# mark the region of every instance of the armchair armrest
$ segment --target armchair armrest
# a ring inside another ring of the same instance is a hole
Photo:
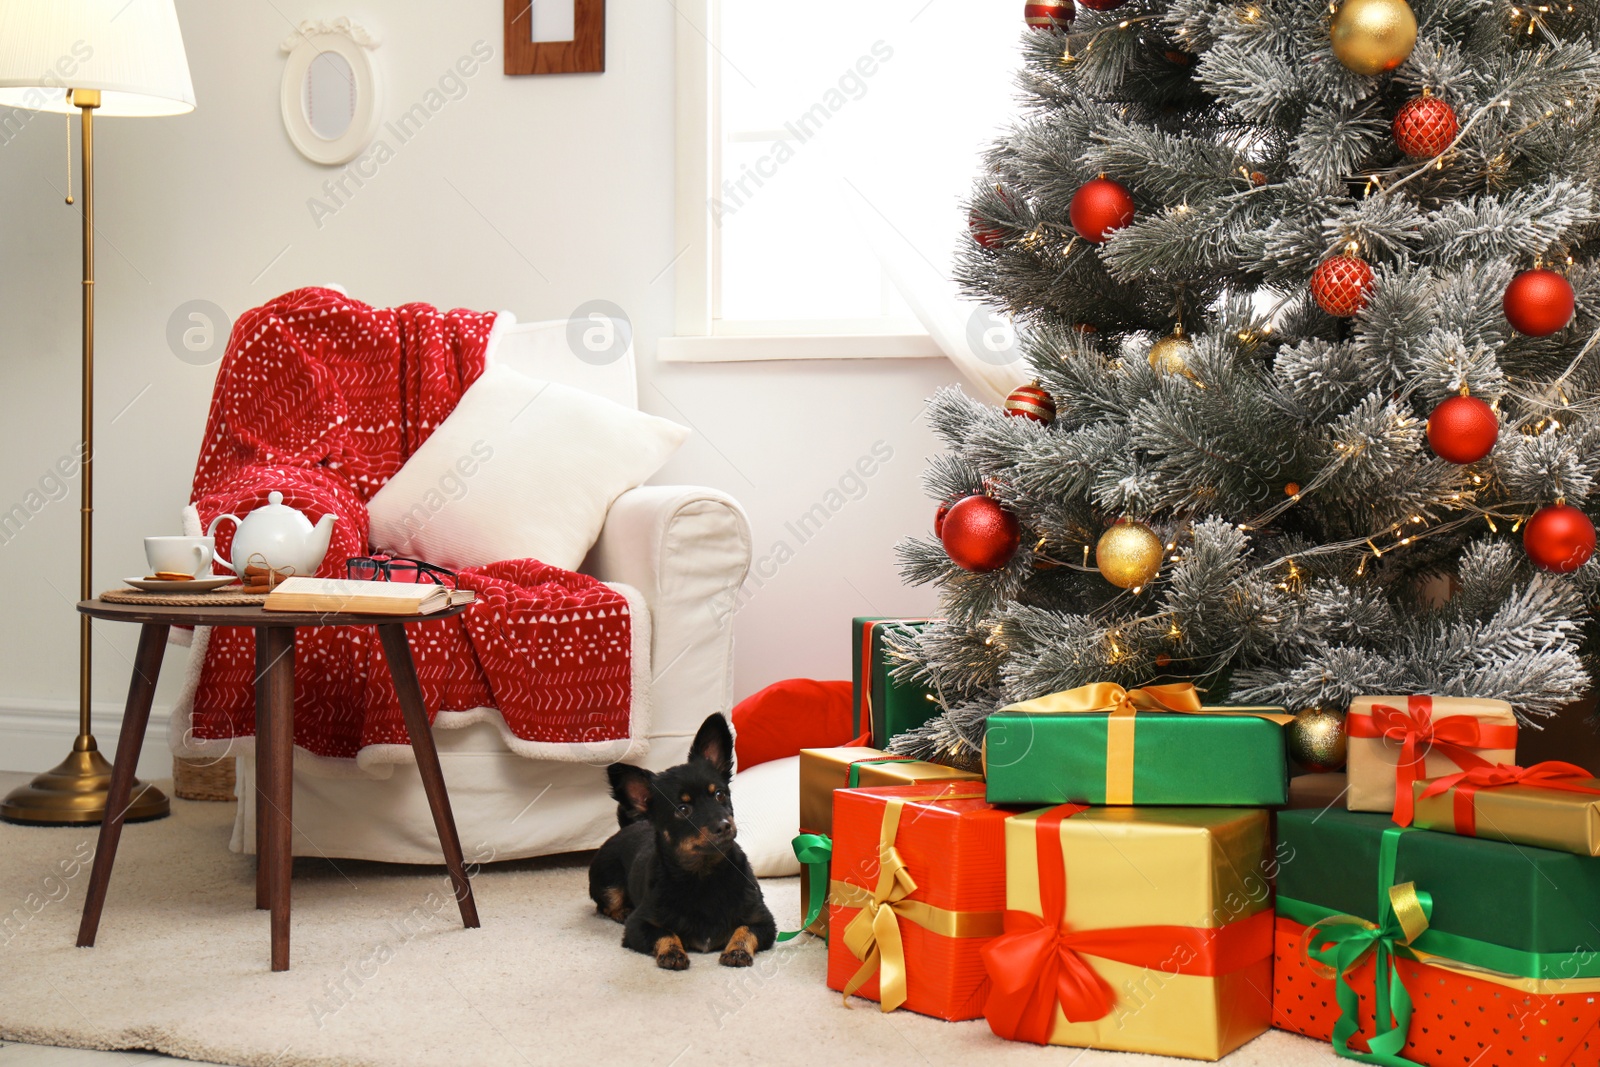
[[[581,569],[602,580],[627,584],[641,591],[654,614],[666,603],[712,607],[724,615],[730,612],[734,594],[743,582],[753,554],[749,523],[740,505],[728,495],[708,488],[675,486],[643,486],[621,494],[611,506],[600,536]]]
[[[625,492],[613,503],[599,538],[581,569],[603,581],[626,584],[640,591],[651,613],[652,737],[689,735],[710,710],[726,710],[732,699],[732,621],[737,598],[752,559],[752,539],[748,519],[737,501],[718,491],[702,487],[646,486]]]

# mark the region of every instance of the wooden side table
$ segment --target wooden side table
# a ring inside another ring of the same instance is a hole
[[[83,948],[94,944],[170,626],[248,626],[256,630],[257,852],[256,908],[271,911],[271,970],[289,970],[290,936],[294,667],[296,630],[300,627],[375,625],[388,662],[465,928],[480,926],[446,787],[404,627],[405,623],[449,617],[466,610],[466,604],[422,616],[268,612],[258,606],[169,606],[111,603],[96,599],[78,603],[78,611],[93,618],[142,625],[117,751],[106,816],[102,823],[77,942]]]

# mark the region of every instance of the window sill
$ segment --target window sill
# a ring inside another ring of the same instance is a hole
[[[670,363],[703,363],[814,359],[910,359],[943,358],[944,354],[930,336],[923,334],[884,334],[880,335],[788,335],[663,337],[658,342],[657,355],[658,361]]]

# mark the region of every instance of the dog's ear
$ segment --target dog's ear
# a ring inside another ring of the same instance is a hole
[[[723,777],[731,777],[733,761],[733,739],[727,720],[719,713],[713,713],[701,725],[691,746],[690,757],[703,759],[710,762]]]
[[[654,791],[654,773],[631,765],[621,763],[610,765],[607,769],[612,794],[624,811],[635,817],[642,817],[648,814]]]

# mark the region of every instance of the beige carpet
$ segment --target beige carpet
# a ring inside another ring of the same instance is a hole
[[[753,969],[734,971],[698,955],[687,973],[661,973],[648,958],[620,949],[618,927],[595,916],[586,896],[583,856],[489,866],[475,880],[483,929],[461,930],[442,870],[347,862],[296,862],[293,971],[279,975],[268,971],[268,918],[253,909],[253,861],[226,851],[232,805],[175,801],[171,819],[126,828],[96,949],[73,948],[88,869],[69,875],[94,844],[92,831],[0,826],[0,1038],[101,1049],[146,1048],[185,1058],[244,1065],[517,1065],[557,1063],[696,1064],[909,1064],[1038,1063],[1137,1067],[1189,1061],[1018,1045],[996,1039],[982,1021],[953,1024],[901,1012],[886,1017],[865,1001],[848,1010],[824,985],[825,946],[809,938],[762,955]],[[1287,1067],[1338,1062],[1328,1047],[1274,1031],[1229,1058],[1231,1067]],[[765,882],[768,900],[781,921],[798,913],[797,879]]]

